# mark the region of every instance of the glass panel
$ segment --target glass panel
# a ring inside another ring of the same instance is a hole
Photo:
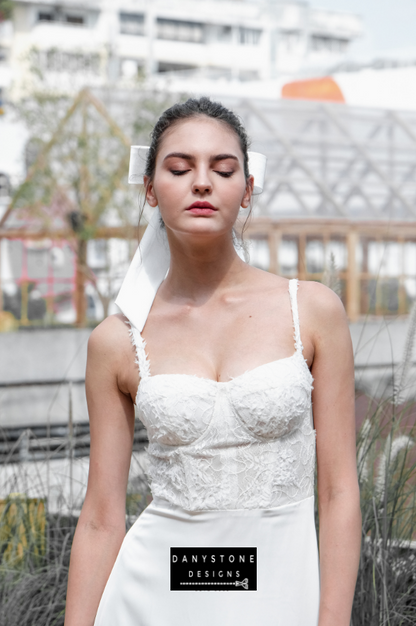
[[[75,267],[76,263],[75,255],[70,246],[66,245],[61,246],[57,245],[52,248],[50,252],[53,271],[53,276],[56,278],[72,279],[76,271]]]
[[[416,276],[416,242],[406,242],[404,245],[404,274],[408,276]]]
[[[87,264],[90,268],[94,270],[98,269],[102,269],[106,267],[108,263],[107,254],[107,241],[97,239],[88,241],[87,248]]]
[[[396,242],[386,242],[384,245],[383,257],[383,261],[381,270],[380,275],[385,276],[393,277],[400,276],[402,272],[402,254],[401,245]]]
[[[279,246],[279,259],[280,271],[282,275],[287,275],[289,276],[296,275],[298,271],[298,245],[296,240],[282,239]]]
[[[377,280],[373,279],[361,281],[361,313],[366,314],[371,313],[375,313],[376,305],[376,288]]]
[[[32,249],[28,248],[27,251],[27,270],[28,278],[35,279],[46,278],[48,274],[49,265],[49,261],[50,251],[47,249]]]
[[[381,269],[382,262],[383,256],[383,247],[381,243],[373,241],[368,241],[368,272],[374,275],[378,275]]]
[[[347,267],[347,251],[346,246],[344,241],[336,240],[330,240],[326,247],[326,260],[325,258],[326,267],[330,267],[331,252],[334,258],[335,266],[338,270],[345,270]]]
[[[258,45],[260,40],[261,33],[262,31],[257,29],[253,29],[241,27],[239,29],[239,43],[245,45]]]
[[[409,303],[415,300],[416,300],[416,279],[408,278],[404,280],[404,285],[406,293],[407,298],[410,302]]]
[[[268,270],[270,265],[270,257],[268,241],[259,239],[253,239],[249,241],[249,260],[250,264],[261,269]]]
[[[397,242],[380,242],[370,241],[368,244],[368,272],[374,275],[393,277],[400,276],[402,272],[402,253],[401,244]]]
[[[339,295],[344,305],[345,308],[346,306],[346,288],[347,284],[345,279],[340,279],[339,282],[339,291],[338,295]]]
[[[324,271],[324,248],[322,240],[309,240],[306,245],[306,264],[307,272],[312,273],[320,273]]]
[[[399,283],[398,279],[394,278],[388,278],[386,279],[382,279],[379,284],[380,294],[380,305],[382,312],[391,313],[397,313],[399,304],[398,291]]]
[[[157,38],[162,39],[193,42],[198,43],[202,43],[204,39],[204,29],[202,23],[174,20],[161,18],[157,18]]]
[[[145,23],[143,14],[127,13],[121,12],[119,16],[120,20],[120,32],[124,34],[128,34],[137,36],[145,34]]]

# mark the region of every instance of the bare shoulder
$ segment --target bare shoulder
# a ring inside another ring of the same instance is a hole
[[[110,359],[117,362],[125,353],[131,351],[131,343],[129,337],[129,331],[126,319],[122,314],[116,314],[108,317],[101,322],[92,332],[89,338],[88,345],[88,355],[94,358],[101,358]]]
[[[287,292],[289,287],[289,279],[279,275],[266,271],[262,269],[250,266],[249,271],[250,280],[252,285],[256,291],[262,291],[266,293],[273,291],[280,290],[283,292]]]
[[[330,288],[320,283],[313,281],[299,281],[298,298],[299,306],[307,317],[309,323],[320,325],[348,324],[345,308],[339,296]]]
[[[335,353],[341,349],[345,355],[352,353],[352,345],[347,316],[344,306],[340,298],[334,291],[322,284],[312,281],[300,281],[298,292],[299,314],[303,322],[303,326],[306,330],[314,348],[315,357],[322,352]]]

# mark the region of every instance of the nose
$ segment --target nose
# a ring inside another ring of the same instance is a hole
[[[209,175],[208,169],[202,166],[196,169],[195,174],[194,180],[192,185],[192,189],[193,193],[202,195],[211,193],[212,189],[212,184]]]

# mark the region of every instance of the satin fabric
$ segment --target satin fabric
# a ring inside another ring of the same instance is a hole
[[[319,579],[317,545],[314,518],[314,496],[292,504],[266,509],[208,510],[188,512],[161,499],[156,499],[147,507],[127,533],[103,594],[94,626],[255,626],[317,626],[319,606]],[[257,591],[170,591],[170,547],[241,547],[257,547]]]

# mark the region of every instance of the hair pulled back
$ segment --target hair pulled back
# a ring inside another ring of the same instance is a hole
[[[164,111],[158,120],[151,134],[151,144],[148,152],[145,173],[152,181],[155,171],[156,159],[164,133],[175,124],[181,121],[201,116],[205,116],[212,119],[222,122],[235,132],[239,140],[244,157],[244,173],[247,181],[249,176],[248,161],[248,154],[249,140],[244,127],[237,115],[219,103],[212,101],[206,97],[202,97],[198,99],[191,98],[183,103],[177,103]]]

